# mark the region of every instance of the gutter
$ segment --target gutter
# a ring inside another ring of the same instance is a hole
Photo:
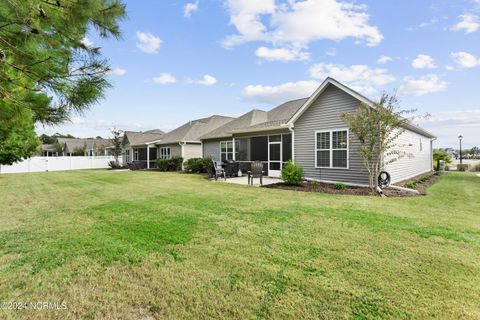
[[[282,124],[284,125],[268,127],[258,128],[253,128],[244,130],[232,131],[226,133],[235,134],[245,133],[258,132],[268,131],[284,129],[289,129],[289,128],[287,124]]]

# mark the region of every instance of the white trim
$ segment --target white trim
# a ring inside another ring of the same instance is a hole
[[[295,141],[294,143],[295,139],[294,128],[293,124],[289,126],[289,130],[291,133],[291,158],[292,162],[295,162]]]
[[[162,159],[170,159],[171,157],[171,147],[160,147],[160,154],[159,158]],[[166,151],[165,152],[163,155],[162,150]]]
[[[283,166],[283,134],[277,134],[281,137],[280,141],[278,141],[270,142],[270,136],[278,136],[276,135],[268,135],[267,141],[268,143],[268,167],[267,169],[268,173],[267,175],[271,177],[280,177]],[[272,144],[276,144],[280,145],[280,160],[276,160],[272,161],[270,159],[270,145],[274,145]],[[270,169],[270,165],[271,161],[273,163],[279,163],[280,165],[280,169],[278,170],[272,170]],[[271,175],[271,173],[275,173],[275,175]]]
[[[233,140],[224,140],[219,142],[220,150],[220,154],[219,152],[220,157],[220,161],[224,161],[222,159],[222,143],[228,143],[228,142],[232,143],[232,152],[233,150]],[[226,154],[226,160],[228,160],[228,153],[231,153],[229,152],[228,152],[228,144],[226,149],[227,151],[225,152]],[[234,158],[234,153],[232,156],[232,161]]]
[[[281,124],[283,125],[279,125],[270,127],[256,128],[242,129],[226,132],[232,134],[237,134],[254,132],[273,131],[277,130],[288,129],[288,124]]]
[[[330,83],[349,94],[358,100],[370,106],[373,106],[373,102],[364,96],[353,90],[344,85],[333,78],[327,77],[319,87],[310,97],[303,105],[292,117],[286,124],[294,124],[302,114],[306,111],[328,86]]]
[[[147,148],[147,169],[150,169],[150,146],[148,143]]]
[[[235,141],[235,137],[232,137],[232,144],[233,158],[234,162],[236,159],[236,154]]]
[[[332,129],[319,130],[315,131],[314,144],[315,142],[314,149],[314,154],[315,158],[314,169],[332,169],[339,170],[337,169],[345,170],[349,170],[350,150],[349,137],[349,128],[336,128]],[[329,151],[330,166],[324,167],[318,166],[317,157],[318,151],[327,151],[327,149],[317,149],[318,144],[317,141],[318,137],[318,133],[324,133],[329,132],[329,139],[330,139],[328,152]],[[333,149],[333,132],[340,132],[345,130],[347,133],[347,149]],[[333,150],[347,150],[347,167],[333,167]]]
[[[336,80],[328,76],[317,89],[302,106],[291,118],[286,124],[290,125],[294,124],[299,118],[316,100],[330,84],[335,86],[358,100],[363,103],[375,109],[375,105],[373,101],[364,96]],[[417,133],[422,135],[428,138],[435,138],[435,136],[427,131],[411,123],[407,123],[405,126],[405,129],[410,130]]]

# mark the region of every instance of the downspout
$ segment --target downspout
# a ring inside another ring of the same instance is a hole
[[[433,142],[437,140],[437,138],[431,138],[430,141],[430,153],[431,167],[431,171],[434,171],[433,156]]]
[[[184,169],[184,164],[183,164],[185,159],[184,154],[184,148],[185,142],[180,141],[179,144],[181,148],[182,165],[182,172]]]
[[[294,145],[295,147],[295,142],[293,141],[295,141],[294,137],[295,139],[294,130],[294,125],[292,124],[291,123],[288,127],[288,128],[292,135],[292,147],[291,145],[292,151],[291,149],[292,153],[292,162],[295,162],[295,154],[294,152],[295,150]]]

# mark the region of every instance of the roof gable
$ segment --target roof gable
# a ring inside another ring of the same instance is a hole
[[[373,102],[369,99],[352,89],[344,85],[333,78],[327,77],[314,93],[309,97],[298,111],[289,119],[288,124],[294,124],[295,121],[299,119],[302,114],[308,109],[327,88],[329,85],[333,85],[337,87],[348,94],[352,96],[361,102],[373,107]]]
[[[375,109],[375,103],[371,100],[354,90],[334,79],[328,76],[321,85],[317,89],[308,99],[298,111],[292,116],[288,122],[288,125],[293,125],[301,116],[318,98],[331,84],[336,87],[365,104]],[[405,124],[405,129],[411,130],[418,133],[430,138],[435,138],[435,136],[427,131],[411,123]]]

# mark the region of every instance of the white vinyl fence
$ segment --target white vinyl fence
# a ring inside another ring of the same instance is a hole
[[[70,157],[67,156],[63,157],[33,157],[9,166],[4,165],[0,165],[0,174],[9,173],[22,173],[35,172],[58,171],[68,170],[91,169],[109,168],[108,163],[115,158],[112,156],[97,156],[93,157],[85,156],[74,156]]]

